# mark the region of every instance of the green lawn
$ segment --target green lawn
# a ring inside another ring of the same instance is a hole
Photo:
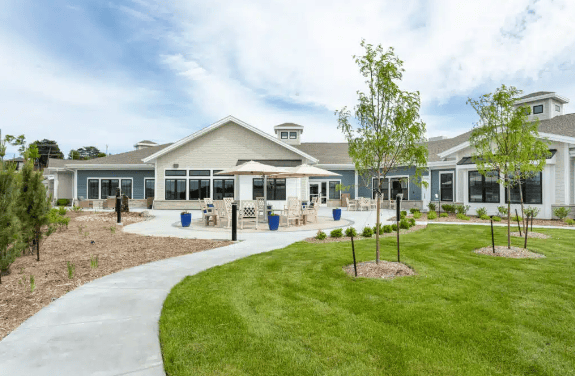
[[[166,373],[170,375],[523,375],[575,375],[575,232],[566,230],[538,230],[553,236],[546,240],[530,240],[530,249],[547,255],[545,259],[506,259],[474,254],[472,249],[491,245],[489,227],[477,226],[432,225],[425,230],[402,236],[402,261],[414,268],[419,275],[392,280],[354,279],[342,272],[342,266],[352,263],[350,243],[312,244],[300,242],[286,248],[244,259],[186,278],[173,289],[165,302],[160,321],[160,337]],[[374,260],[375,240],[356,241],[358,261]],[[383,238],[382,243],[382,259],[394,261],[396,244],[394,238]],[[505,228],[496,228],[496,243],[506,245]],[[521,240],[515,239],[513,243],[520,246]]]

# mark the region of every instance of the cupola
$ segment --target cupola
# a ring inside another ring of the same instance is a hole
[[[301,141],[301,136],[304,127],[300,125],[292,123],[283,123],[274,127],[274,130],[279,140],[288,144],[293,145],[300,145]]]

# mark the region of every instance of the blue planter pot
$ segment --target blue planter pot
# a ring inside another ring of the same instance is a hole
[[[341,209],[333,209],[333,211],[332,212],[334,221],[339,221],[341,217]]]
[[[274,216],[268,216],[268,222],[269,228],[271,231],[275,231],[279,229],[280,216],[276,215]]]
[[[181,221],[182,227],[189,227],[191,223],[191,219],[192,219],[191,213],[187,213],[189,214],[181,214]]]

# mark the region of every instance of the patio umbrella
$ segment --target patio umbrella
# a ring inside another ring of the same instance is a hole
[[[277,178],[292,178],[315,177],[331,177],[340,176],[342,175],[327,170],[305,164],[303,164],[298,166],[290,168],[286,168],[286,172],[280,173],[276,175],[272,175],[272,177]],[[300,186],[298,185],[298,191]]]
[[[219,172],[213,175],[254,175],[263,176],[264,180],[264,211],[267,211],[267,176],[274,175],[287,171],[283,168],[268,165],[254,161],[249,161],[238,166]]]

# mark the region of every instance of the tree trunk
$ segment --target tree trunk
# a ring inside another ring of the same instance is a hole
[[[379,192],[376,192],[376,211],[377,209],[376,218],[376,264],[379,264],[380,256],[380,244],[379,240],[380,220],[380,199]]]
[[[511,249],[511,245],[510,226],[510,219],[511,215],[510,206],[510,188],[509,183],[507,187],[508,207],[508,249]]]
[[[525,229],[525,236],[524,249],[527,249],[528,233],[529,228],[528,223],[528,217],[527,219],[527,225]]]
[[[520,196],[521,212],[522,222],[521,220],[524,230],[525,233],[526,231],[525,227],[527,226],[526,224],[524,212],[524,202],[522,192],[522,186],[520,180],[519,183],[519,188]]]
[[[40,261],[39,255],[40,247],[40,240],[39,231],[37,231],[36,234],[36,240],[37,256],[37,261]]]

